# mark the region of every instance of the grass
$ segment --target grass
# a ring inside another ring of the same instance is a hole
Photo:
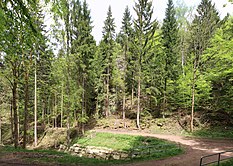
[[[88,136],[80,138],[74,142],[83,146],[88,146],[105,147],[113,149],[113,150],[124,151],[128,152],[133,151],[139,147],[144,147],[144,149],[149,149],[146,147],[158,147],[159,152],[155,152],[155,155],[154,155],[150,157],[157,158],[162,158],[170,156],[173,156],[182,153],[182,149],[175,144],[167,141],[154,138],[151,137],[133,136],[122,134],[102,133],[96,133],[96,134],[92,139]],[[148,157],[149,156],[145,157],[148,158]]]
[[[93,138],[88,137],[88,136],[82,138],[76,139],[78,140],[74,143],[77,143],[84,146],[94,146],[112,148],[110,149],[117,150],[128,151],[134,147],[146,145],[159,145],[164,144],[167,142],[156,139],[147,137],[136,136],[124,135],[119,134],[103,133],[96,133],[95,137]]]
[[[233,164],[233,159],[229,159],[229,160],[222,162],[220,162],[220,166],[232,166]]]
[[[161,151],[150,156],[146,156],[141,158],[126,160],[109,160],[93,159],[81,157],[73,156],[69,154],[52,150],[27,150],[19,148],[20,149],[14,149],[13,147],[9,146],[0,147],[0,156],[4,156],[10,154],[18,154],[14,152],[19,152],[18,157],[23,157],[24,162],[30,164],[34,163],[39,164],[53,163],[55,165],[59,164],[70,165],[83,165],[87,166],[92,165],[112,165],[130,163],[145,160],[155,159],[159,159],[180,154],[184,151],[175,144],[166,141],[148,137],[134,136],[116,134],[102,133],[96,133],[95,137],[91,138],[87,136],[82,138],[77,139],[75,142],[80,144],[84,146],[99,146],[111,148],[114,150],[130,151],[133,148],[140,146],[149,146],[153,145],[160,146],[159,150]],[[164,146],[169,144],[169,149]]]
[[[228,159],[224,161],[220,161],[220,165],[219,166],[232,166],[233,164],[233,159],[231,158],[232,159]],[[217,164],[211,164],[211,166],[217,166],[219,165]]]
[[[200,137],[209,138],[218,139],[222,138],[226,138],[233,139],[233,128],[226,129],[222,127],[214,127],[216,128],[212,128],[200,129],[195,131],[191,134],[188,135],[191,136]]]
[[[3,146],[5,147],[0,147],[0,160],[2,155],[3,156],[14,153],[18,152],[21,154],[18,156],[22,156],[25,152],[25,155],[27,152],[26,158],[24,155],[23,160],[24,160],[23,163],[31,164],[38,163],[42,164],[51,163],[49,164],[54,163],[55,165],[59,164],[70,165],[81,165],[85,166],[97,165],[107,165],[118,164],[127,163],[130,161],[121,161],[113,160],[109,161],[96,159],[92,159],[88,158],[73,156],[69,154],[63,152],[59,152],[54,150],[28,150],[20,148],[16,149],[14,147],[10,146]]]

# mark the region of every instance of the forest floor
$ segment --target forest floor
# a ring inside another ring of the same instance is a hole
[[[164,159],[158,160],[141,161],[136,163],[126,164],[121,165],[128,166],[185,166],[196,166],[200,164],[200,159],[202,156],[220,152],[227,150],[233,149],[233,140],[227,139],[212,139],[196,138],[180,136],[173,135],[157,134],[153,134],[147,133],[143,131],[135,131],[122,129],[112,130],[100,129],[96,129],[96,132],[104,132],[120,134],[137,135],[149,137],[153,137],[170,141],[175,142],[180,145],[185,149],[185,153],[180,155]],[[13,166],[36,165],[40,166],[44,165],[48,166],[49,165],[59,165],[52,163],[42,163],[38,162],[38,163],[33,162],[33,164],[22,159],[25,158],[34,158],[41,157],[41,153],[33,153],[33,154],[25,152],[14,152],[4,155],[0,155],[0,166]],[[222,156],[225,157],[233,156],[230,152]],[[218,156],[213,156],[216,158],[211,158],[211,160],[216,160]],[[57,157],[56,155],[48,156],[49,157]]]
[[[175,142],[179,144],[185,148],[185,153],[180,155],[160,160],[154,160],[144,161],[136,163],[130,164],[125,164],[125,166],[198,166],[200,162],[200,158],[203,156],[215,153],[218,153],[227,150],[232,150],[233,148],[233,140],[227,139],[214,139],[196,138],[180,136],[172,135],[156,134],[152,134],[144,132],[136,131],[119,130],[104,130],[98,129],[95,131],[100,132],[104,132],[122,134],[137,135],[144,136],[153,137],[170,141]],[[216,160],[218,156],[213,156],[213,157],[203,161],[204,163]],[[231,157],[233,157],[233,153],[225,153],[227,154],[223,154],[222,158]]]

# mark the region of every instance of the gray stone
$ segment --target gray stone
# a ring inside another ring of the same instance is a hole
[[[115,154],[111,157],[113,157],[113,159],[118,160],[120,159],[120,155],[119,154]]]

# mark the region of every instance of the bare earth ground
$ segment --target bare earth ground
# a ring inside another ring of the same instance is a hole
[[[229,140],[229,139],[224,140],[193,138],[172,135],[154,134],[136,131],[116,130],[102,130],[98,129],[95,131],[100,132],[105,132],[121,134],[137,135],[153,137],[162,139],[178,143],[179,144],[185,148],[185,153],[180,155],[164,159],[158,160],[143,161],[141,162],[129,164],[125,164],[124,166],[198,166],[200,162],[200,158],[205,155],[211,154],[233,149],[233,140]],[[22,166],[31,165],[33,164],[28,164],[23,161],[22,158],[27,157],[27,158],[34,157],[36,156],[29,156],[32,154],[28,153],[12,153],[12,154],[5,156],[0,156],[0,166]],[[229,153],[222,157],[224,157],[233,156],[233,154]],[[217,157],[218,156],[213,156],[215,157],[211,159],[216,161]],[[33,165],[41,166],[44,164],[34,164]],[[52,164],[46,164],[47,166],[50,165],[55,165],[51,163]],[[206,160],[203,162],[207,162],[210,160]]]

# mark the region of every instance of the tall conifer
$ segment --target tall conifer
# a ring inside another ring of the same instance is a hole
[[[135,34],[134,49],[135,50],[134,54],[137,56],[135,61],[136,63],[137,68],[135,69],[136,71],[136,78],[138,86],[137,89],[137,126],[140,130],[140,117],[141,105],[140,101],[141,95],[141,84],[143,79],[142,68],[145,62],[145,58],[146,56],[150,50],[152,45],[149,42],[152,38],[154,34],[156,26],[157,26],[157,22],[152,20],[153,9],[152,5],[152,1],[148,0],[138,0],[138,2],[135,2],[134,12],[135,10],[137,17],[134,21],[135,30]]]
[[[175,16],[175,11],[174,7],[173,2],[172,0],[168,0],[167,9],[166,7],[165,17],[163,21],[162,30],[162,42],[164,49],[164,56],[163,60],[164,66],[164,73],[163,77],[164,79],[163,98],[163,117],[167,107],[168,98],[167,93],[167,88],[168,80],[174,80],[176,75],[177,75],[177,71],[176,68],[178,56],[177,57],[177,52],[176,48],[178,39],[178,29],[177,22]]]

